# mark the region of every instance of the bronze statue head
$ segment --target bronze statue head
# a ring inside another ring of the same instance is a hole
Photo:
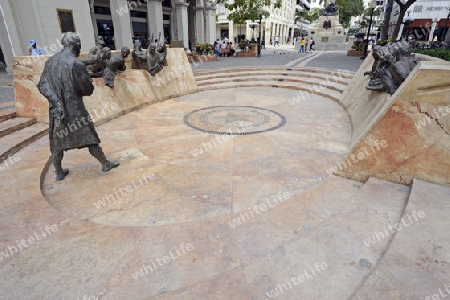
[[[79,36],[75,33],[71,32],[66,32],[63,36],[61,40],[61,44],[62,44],[64,48],[70,48],[77,58],[80,53],[81,49],[81,40]]]

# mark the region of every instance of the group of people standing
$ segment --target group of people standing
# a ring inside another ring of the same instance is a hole
[[[313,46],[315,45],[315,42],[313,38],[311,36],[311,40],[309,42],[307,38],[306,40],[302,37],[300,41],[300,48],[298,53],[310,52],[314,50]],[[308,43],[310,47],[308,51]]]

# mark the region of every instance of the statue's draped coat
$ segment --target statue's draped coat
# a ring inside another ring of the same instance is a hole
[[[85,107],[82,97],[91,95],[94,90],[91,77],[89,75],[83,63],[77,59],[73,53],[68,49],[64,49],[48,59],[46,63],[38,85],[38,90],[49,100],[49,118],[50,124],[49,129],[50,147],[51,151],[65,151],[70,149],[86,147],[92,145],[99,144],[100,140],[97,134],[89,114]],[[63,115],[62,120],[57,120],[61,117],[57,107],[62,107]]]

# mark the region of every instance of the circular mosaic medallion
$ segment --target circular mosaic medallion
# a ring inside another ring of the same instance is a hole
[[[284,116],[272,110],[265,109],[251,106],[214,106],[193,111],[184,117],[185,124],[197,130],[207,133],[229,135],[243,135],[259,133],[274,130],[283,126],[287,122]]]

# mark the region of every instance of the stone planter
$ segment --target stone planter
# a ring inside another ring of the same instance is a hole
[[[247,52],[236,52],[236,57],[256,57],[257,53]]]
[[[365,51],[353,50],[348,50],[347,55],[348,56],[352,56],[359,57],[363,56],[364,52]]]
[[[215,54],[209,55],[198,55],[196,52],[195,55],[191,56],[193,57],[193,61],[198,62],[203,62],[216,61],[218,60],[216,55]]]

